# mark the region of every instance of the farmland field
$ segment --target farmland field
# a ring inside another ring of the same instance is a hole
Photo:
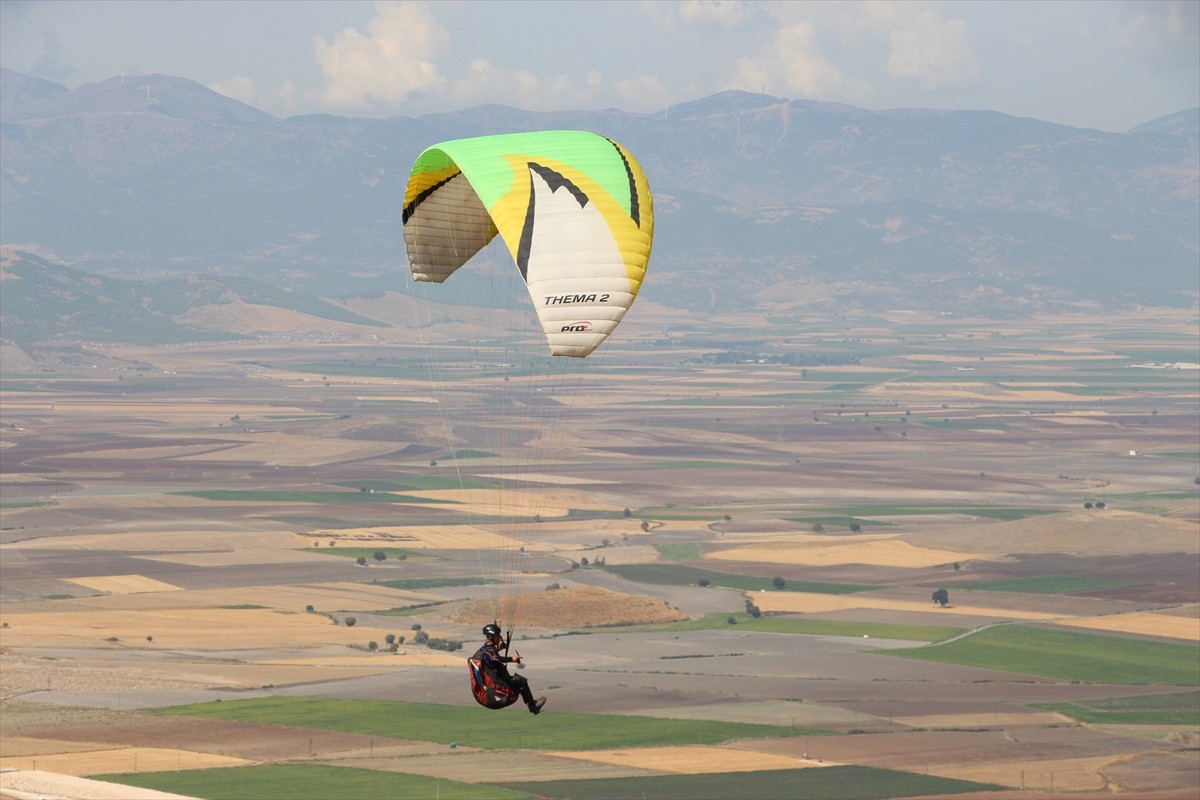
[[[1200,670],[1200,489],[1194,442],[1200,438],[1195,370],[1133,366],[1158,351],[1190,363],[1195,313],[1148,308],[1107,319],[970,320],[897,314],[804,321],[781,309],[751,328],[718,319],[701,340],[638,324],[572,381],[501,403],[506,370],[480,340],[458,342],[441,386],[406,328],[384,328],[328,339],[258,339],[168,347],[95,345],[59,351],[0,385],[0,768],[0,789],[55,795],[55,784],[20,784],[55,771],[202,797],[476,796],[483,797],[794,797],[1009,796],[1019,790],[1101,796],[1170,798],[1195,794],[1200,736],[1194,690]],[[465,660],[492,619],[514,629],[511,646],[545,711],[484,710],[471,699]],[[804,369],[770,361],[771,348],[829,358]]]

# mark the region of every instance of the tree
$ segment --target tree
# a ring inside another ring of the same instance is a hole
[[[627,507],[623,509],[623,516],[627,518],[631,516],[632,512],[630,508]]]
[[[344,622],[347,627],[353,627],[357,622],[356,618],[351,616],[344,619]]]
[[[378,650],[378,642],[373,640],[368,642],[367,649],[373,652]]]
[[[582,567],[586,569],[589,565],[589,561],[586,557],[582,557],[580,562]]]
[[[385,643],[392,646],[396,641],[396,635],[391,633],[390,633],[385,636]]]
[[[648,532],[650,527],[650,522],[643,520],[640,527],[643,532]]]
[[[761,609],[754,604],[750,598],[746,598],[745,605],[746,613],[750,615],[751,617],[756,619],[761,616]]]
[[[377,561],[382,561],[386,560],[387,556],[385,551],[381,550],[374,551],[373,558]]]
[[[361,556],[356,559],[356,563],[361,566],[365,566],[367,562],[366,563],[366,558],[362,556]]]
[[[822,523],[814,523],[811,530],[815,533],[822,533],[824,529]]]
[[[861,525],[856,522],[851,522],[848,527],[852,533],[857,533],[861,531]]]
[[[704,588],[711,586],[711,580],[704,578],[702,578],[697,581],[697,586]]]
[[[775,577],[772,582],[773,586],[776,590],[780,590],[784,589],[786,585],[786,581],[781,577]]]
[[[946,607],[949,603],[949,597],[947,589],[938,589],[932,593],[931,597],[933,602],[940,605],[942,607]]]

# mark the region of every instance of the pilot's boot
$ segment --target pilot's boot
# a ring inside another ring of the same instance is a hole
[[[543,696],[534,701],[528,703],[528,707],[531,714],[539,714],[546,701],[546,697]]]

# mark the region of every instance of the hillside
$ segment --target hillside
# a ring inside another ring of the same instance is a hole
[[[0,320],[3,324],[3,340],[21,345],[53,340],[76,340],[152,344],[235,339],[250,334],[304,330],[297,315],[313,320],[307,330],[328,329],[334,323],[379,327],[384,324],[314,297],[275,288],[248,279],[207,277],[173,278],[154,281],[130,280],[96,275],[53,263],[22,251],[5,248],[0,251]],[[261,310],[246,312],[247,307]]]
[[[732,91],[682,104],[653,117],[614,110],[537,113],[493,105],[417,118],[361,119],[314,115],[281,120],[183,78],[156,75],[116,78],[72,90],[5,70],[0,183],[0,240],[95,274],[143,278],[203,274],[243,277],[328,298],[398,289],[406,279],[400,211],[408,169],[423,147],[444,139],[543,128],[592,128],[620,141],[639,157],[655,191],[657,234],[646,299],[695,313],[777,307],[821,310],[909,308],[976,314],[1009,314],[1079,305],[1194,304],[1200,236],[1200,127],[1196,110],[1183,111],[1118,135],[983,111],[882,110]]]

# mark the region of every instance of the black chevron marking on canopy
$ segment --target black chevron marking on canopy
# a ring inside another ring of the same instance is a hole
[[[453,174],[418,194],[411,203],[405,206],[402,213],[402,224],[406,224],[416,210],[419,205],[435,193],[439,189],[461,175],[461,171]]]
[[[629,185],[630,205],[630,216],[635,225],[640,229],[640,207],[639,196],[633,171],[629,162],[621,148],[612,139],[606,139],[614,148],[621,159],[625,169]]]
[[[531,172],[529,202],[522,229],[516,260],[522,279],[527,283],[528,260],[532,244],[533,230],[535,223],[535,194],[532,173],[536,172],[547,184],[551,191],[555,192],[563,188],[570,192],[582,208],[588,204],[589,198],[583,191],[565,176],[550,168],[535,162],[528,162],[527,166]]]

